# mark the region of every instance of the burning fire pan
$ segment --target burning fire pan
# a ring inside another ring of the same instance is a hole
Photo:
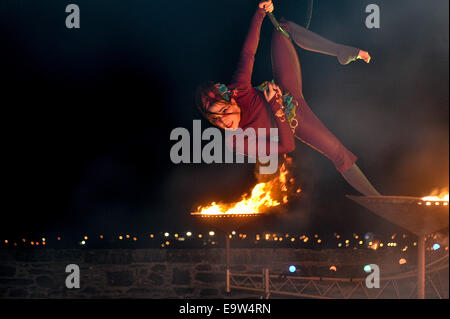
[[[348,195],[347,197],[370,210],[377,215],[417,235],[425,235],[448,227],[449,223],[449,209],[448,202],[444,201],[430,201],[415,197],[391,196],[352,196]]]
[[[268,213],[246,214],[209,214],[209,215],[197,213],[191,213],[191,215],[195,217],[197,221],[212,228],[217,229],[227,234],[231,233],[233,230],[237,231],[245,227],[259,229],[263,226],[268,224],[272,224],[276,222],[282,214],[276,211]]]
[[[377,215],[417,235],[418,239],[417,283],[417,295],[418,299],[425,299],[425,266],[426,262],[425,245],[425,235],[429,234],[448,227],[449,223],[449,202],[444,200],[430,200],[414,197],[384,196],[369,196],[365,197],[348,195],[347,197],[370,210]]]

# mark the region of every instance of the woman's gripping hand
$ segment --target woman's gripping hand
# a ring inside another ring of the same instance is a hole
[[[267,0],[269,1],[263,1],[259,3],[259,8],[263,8],[266,13],[270,13],[273,12],[274,8],[274,6],[272,2],[272,0]]]

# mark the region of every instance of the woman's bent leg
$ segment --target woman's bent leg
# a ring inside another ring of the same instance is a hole
[[[329,158],[340,172],[344,172],[352,166],[356,160],[356,156],[346,149],[340,142],[321,122],[313,113],[307,104],[303,97],[302,88],[302,82],[300,62],[292,41],[283,36],[279,31],[273,31],[271,51],[273,73],[275,82],[279,85],[284,93],[288,92],[297,101],[298,105],[296,111],[296,119],[299,123],[295,132],[297,137],[305,143],[317,150]],[[289,25],[283,23],[283,27],[289,32]]]
[[[353,187],[365,195],[373,195],[378,194],[356,165],[357,157],[346,148],[342,144],[323,124],[312,111],[304,99],[302,91],[302,82],[300,62],[296,51],[291,41],[285,37],[278,31],[274,31],[272,39],[271,56],[274,79],[284,92],[291,94],[298,104],[295,118],[298,122],[298,126],[295,130],[295,134],[301,141],[315,149],[324,155],[332,161],[336,168]],[[283,24],[283,27],[289,31],[289,26]]]
[[[289,28],[289,32],[294,42],[303,49],[329,55],[336,56],[340,64],[344,65],[356,60],[358,56],[360,49],[352,47],[335,43],[309,30],[290,21],[284,23]]]

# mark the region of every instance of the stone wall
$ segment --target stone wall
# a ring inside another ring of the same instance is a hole
[[[10,249],[0,250],[0,298],[230,298],[244,298],[252,295],[244,292],[234,291],[228,296],[225,291],[225,249],[217,248],[201,249],[82,249]],[[361,249],[356,250],[348,249],[318,250],[296,249],[231,249],[231,271],[243,273],[261,273],[264,267],[269,267],[271,273],[286,273],[289,265],[297,265],[297,275],[337,277],[364,277],[363,265],[373,263],[378,264],[384,272],[398,273],[407,270],[398,264],[399,253],[395,250],[376,251]],[[80,289],[67,289],[65,283],[67,274],[65,270],[68,264],[78,264],[80,269]],[[330,271],[331,264],[337,267],[337,272]]]

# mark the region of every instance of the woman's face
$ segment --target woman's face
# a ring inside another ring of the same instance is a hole
[[[212,104],[208,109],[208,113],[214,113],[209,115],[209,119],[212,123],[214,125],[224,129],[229,129],[236,130],[239,126],[240,118],[240,114],[241,110],[234,99],[229,102],[219,102]]]

